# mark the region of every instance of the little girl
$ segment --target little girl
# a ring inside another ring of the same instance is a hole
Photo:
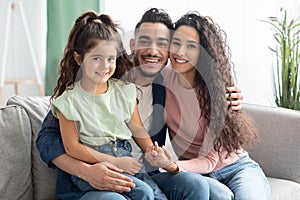
[[[167,199],[164,195],[153,181],[145,173],[144,178],[145,182],[133,176],[141,169],[142,165],[131,156],[131,148],[130,144],[127,140],[132,136],[140,148],[145,152],[147,148],[152,148],[153,144],[141,121],[137,108],[136,95],[136,86],[121,79],[131,68],[132,64],[124,48],[118,31],[119,27],[112,20],[109,16],[103,14],[99,16],[94,11],[87,11],[80,16],[76,21],[70,33],[63,57],[60,63],[59,76],[51,99],[52,103],[51,108],[54,115],[59,121],[62,138],[66,153],[75,158],[90,163],[104,162],[106,161],[113,164],[122,169],[135,183],[135,187],[130,192],[121,194],[126,198],[135,199],[155,199]],[[98,191],[82,179],[73,176],[72,180],[77,187],[83,191],[87,191],[84,197],[102,199],[110,192],[106,191]],[[66,181],[59,175],[57,181]]]

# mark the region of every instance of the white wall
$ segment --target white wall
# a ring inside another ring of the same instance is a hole
[[[20,9],[12,10],[11,21],[9,31],[6,68],[5,80],[14,79],[26,79],[35,78],[34,70],[28,43],[26,37],[25,31],[20,13]],[[46,0],[21,0],[13,2],[21,2],[28,24],[28,26],[32,41],[38,67],[39,73],[41,77],[42,81],[44,81],[44,77],[46,54]],[[4,50],[5,26],[6,28],[8,6],[11,1],[7,0],[0,0],[0,27],[1,25],[0,34],[0,72],[1,74]],[[39,92],[37,84],[22,84],[19,88],[19,94],[24,96],[31,95],[39,95]],[[4,105],[9,97],[14,94],[14,90],[13,85],[5,85],[3,89],[3,98],[0,106]]]
[[[129,35],[131,35],[136,23],[147,9],[151,7],[163,8],[175,21],[189,10],[197,10],[203,15],[211,16],[227,34],[228,38],[228,42],[232,51],[232,59],[236,66],[237,80],[237,86],[242,89],[244,97],[244,102],[265,105],[274,105],[272,97],[271,70],[271,52],[267,47],[274,44],[272,36],[272,32],[267,24],[260,22],[259,19],[265,19],[270,16],[279,16],[279,7],[283,6],[288,9],[289,13],[295,16],[300,14],[300,0],[290,0],[286,1],[274,0],[213,0],[209,1],[201,0],[124,0],[101,0],[102,11],[110,15],[116,20],[120,22]],[[18,78],[34,77],[33,66],[20,16],[17,13],[14,17],[13,30],[10,30],[9,49],[9,54],[7,62],[7,78],[15,76]],[[33,45],[36,55],[38,65],[44,82],[44,77],[46,54],[46,32],[47,28],[46,9],[46,0],[20,0],[23,5],[29,25],[30,33],[33,40]],[[20,95],[40,95],[36,84],[20,85]],[[7,11],[7,5],[10,0],[0,0],[0,26],[5,27]],[[1,27],[0,32],[0,70],[3,58],[4,34],[5,30]],[[4,89],[4,100],[1,106],[5,103],[6,99],[13,94],[13,87],[7,84]]]
[[[151,7],[163,8],[172,18],[174,22],[182,15],[191,10],[196,10],[202,15],[209,15],[227,34],[227,40],[232,52],[232,59],[235,65],[236,76],[237,80],[237,86],[241,89],[244,96],[244,102],[249,103],[275,106],[272,93],[271,68],[272,59],[271,52],[267,47],[274,44],[272,33],[268,25],[259,21],[270,16],[279,16],[279,8],[284,5],[292,15],[300,15],[300,0],[291,0],[287,1],[273,0],[229,0],[225,1],[219,0],[213,0],[209,1],[201,0],[163,0],[130,0],[126,1],[110,0],[105,0],[105,7],[103,11],[109,14],[123,25],[124,29],[131,34],[137,22],[145,11]]]

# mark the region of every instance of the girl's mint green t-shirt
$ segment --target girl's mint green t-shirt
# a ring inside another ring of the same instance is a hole
[[[134,84],[130,83],[125,83],[122,81],[115,79],[108,79],[108,89],[106,93],[102,94],[96,94],[86,93],[80,85],[80,81],[75,82],[73,89],[66,90],[63,94],[55,99],[52,104],[51,108],[54,116],[58,119],[58,112],[60,112],[69,120],[75,121],[76,126],[78,130],[80,140],[82,143],[97,146],[118,139],[128,140],[132,134],[127,125],[130,120],[136,105],[136,88]]]

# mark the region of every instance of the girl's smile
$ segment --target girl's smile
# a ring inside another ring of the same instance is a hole
[[[81,66],[83,76],[81,80],[81,86],[87,91],[94,93],[103,93],[107,88],[107,82],[110,77],[114,74],[116,67],[116,60],[117,56],[116,43],[113,41],[106,41],[100,40],[97,46],[90,51],[85,54]],[[79,57],[78,59],[78,54],[74,54],[74,58],[78,63]]]

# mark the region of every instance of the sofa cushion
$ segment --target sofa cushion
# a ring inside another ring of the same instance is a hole
[[[259,105],[244,104],[243,108],[255,121],[259,136],[259,140],[249,151],[251,157],[260,164],[267,176],[277,178],[281,178],[291,180],[300,183],[300,145],[299,146],[300,136],[299,132],[300,128],[300,112],[293,110],[277,107],[257,106]]]
[[[55,197],[56,173],[56,171],[48,168],[46,164],[41,159],[38,151],[35,144],[36,139],[41,127],[42,122],[48,110],[49,106],[49,97],[29,97],[13,96],[8,100],[7,105],[17,105],[23,107],[29,117],[32,134],[31,140],[32,150],[32,172],[34,199],[54,199]]]
[[[32,189],[31,170],[31,137],[30,124],[29,119],[24,109],[20,107],[16,106],[8,106],[0,109],[0,161],[1,159],[0,166],[0,199],[3,200],[12,199],[16,199],[25,200],[32,199],[33,193]]]
[[[272,192],[271,193],[271,200],[300,200],[300,185],[292,181],[285,180],[281,179],[271,178],[268,177],[268,179],[270,183]]]

